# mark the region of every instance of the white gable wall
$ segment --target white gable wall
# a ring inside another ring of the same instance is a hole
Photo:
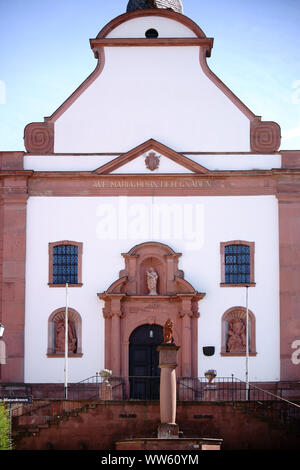
[[[199,47],[115,47],[105,49],[105,67],[101,74],[55,122],[55,140],[54,149],[55,153],[70,153],[125,152],[152,138],[177,151],[206,152],[250,152],[250,121],[203,72],[199,62]]]

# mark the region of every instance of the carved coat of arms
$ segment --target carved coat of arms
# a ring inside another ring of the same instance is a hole
[[[151,152],[146,156],[145,161],[146,167],[151,171],[153,171],[159,168],[160,158],[160,156],[158,156],[153,152]]]

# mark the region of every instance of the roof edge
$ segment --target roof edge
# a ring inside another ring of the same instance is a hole
[[[118,16],[105,25],[97,35],[97,39],[101,39],[107,37],[107,35],[117,27],[127,21],[137,18],[148,16],[158,16],[168,18],[176,21],[184,25],[192,31],[199,38],[206,38],[205,34],[199,26],[192,20],[188,17],[180,13],[178,13],[172,10],[158,9],[139,9],[131,12],[127,12]]]

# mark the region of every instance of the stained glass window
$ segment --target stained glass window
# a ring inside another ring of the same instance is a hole
[[[225,246],[225,284],[250,284],[250,246],[244,245],[238,245],[237,244],[233,245]]]
[[[53,247],[53,284],[78,284],[78,246],[72,245],[58,245]]]

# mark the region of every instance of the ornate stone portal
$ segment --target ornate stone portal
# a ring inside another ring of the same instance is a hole
[[[125,269],[120,272],[120,277],[104,292],[98,294],[99,299],[104,301],[103,313],[105,320],[105,368],[112,370],[114,376],[121,377],[129,377],[129,338],[131,334],[137,327],[148,324],[155,324],[163,326],[169,318],[174,324],[173,334],[175,343],[181,345],[178,354],[178,376],[187,377],[197,376],[198,372],[198,302],[206,295],[196,291],[184,278],[184,272],[178,269],[178,261],[181,256],[180,252],[176,254],[169,246],[155,242],[147,242],[136,246],[127,253],[122,255],[125,261]]]

